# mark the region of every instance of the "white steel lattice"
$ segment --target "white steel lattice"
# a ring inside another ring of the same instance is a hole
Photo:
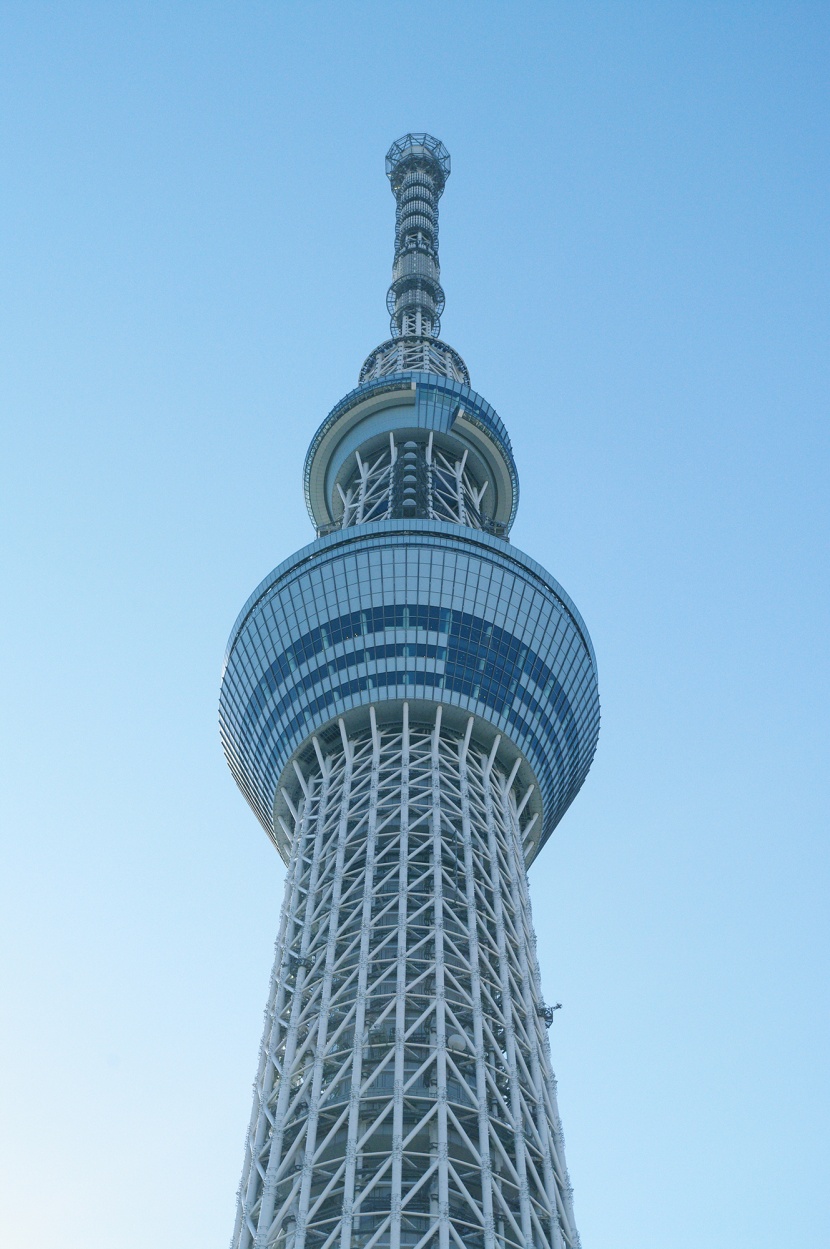
[[[364,363],[359,376],[360,383],[402,372],[411,371],[436,374],[448,377],[465,385],[469,385],[470,379],[466,364],[456,351],[438,339],[426,337],[399,337],[387,341],[374,350]]]
[[[479,483],[468,469],[466,449],[460,456],[443,450],[434,443],[433,434],[424,444],[410,439],[398,443],[390,432],[388,444],[369,456],[355,452],[354,469],[345,489],[337,485],[344,512],[340,523],[342,528],[391,517],[426,518],[457,523],[480,529],[487,527],[487,519],[481,509],[488,489],[487,479]]]
[[[406,706],[398,725],[379,727],[371,708],[371,730],[350,736],[341,720],[339,745],[326,750],[314,739],[317,765],[303,774],[298,767],[299,795],[285,795],[294,816],[290,865],[267,1012],[232,1249],[427,1249],[578,1247],[541,997],[522,846],[524,799],[513,792],[518,763],[507,777],[496,764],[499,738],[487,753],[470,738],[442,729],[440,707],[433,727],[409,725]]]

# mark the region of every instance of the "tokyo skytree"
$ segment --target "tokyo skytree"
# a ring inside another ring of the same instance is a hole
[[[337,403],[312,438],[304,469],[305,498],[317,539],[277,567],[252,594],[235,623],[226,652],[220,699],[221,736],[233,776],[288,868],[231,1249],[575,1249],[579,1246],[547,1037],[554,1010],[542,997],[526,872],[577,793],[594,758],[599,726],[596,662],[588,632],[572,601],[549,573],[508,541],[518,502],[518,478],[507,431],[493,408],[473,390],[463,358],[439,337],[444,300],[438,258],[438,204],[451,169],[445,145],[427,134],[408,134],[391,146],[385,162],[396,204],[390,335],[364,362],[357,387]]]

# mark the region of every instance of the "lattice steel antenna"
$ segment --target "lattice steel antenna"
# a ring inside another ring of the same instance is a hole
[[[437,338],[442,300],[437,259],[437,202],[449,171],[449,155],[436,138],[409,134],[392,146],[386,164],[397,200],[395,267],[389,301],[395,334],[364,365],[359,386],[337,404],[313,437],[305,465],[305,496],[318,539],[272,572],[248,600],[231,633],[222,680],[220,720],[224,750],[238,784],[289,866],[231,1249],[571,1249],[578,1246],[547,1034],[556,1010],[543,1000],[525,871],[580,789],[594,756],[599,724],[596,666],[590,638],[576,608],[554,579],[507,540],[518,502],[518,479],[507,432],[493,408],[472,391],[462,359]]]
[[[426,134],[410,135],[392,145],[386,157],[386,169],[396,201],[395,248],[392,282],[387,297],[392,337],[440,337],[440,317],[446,301],[440,284],[440,267],[438,261],[438,202],[450,171],[450,157],[443,144]]]
[[[396,201],[395,246],[392,283],[387,294],[391,338],[376,349],[363,365],[360,382],[406,369],[434,372],[469,384],[467,368],[460,356],[439,338],[445,298],[440,282],[440,268],[438,260],[438,202],[450,173],[450,156],[443,144],[428,134],[409,134],[392,144],[386,157],[386,169]]]

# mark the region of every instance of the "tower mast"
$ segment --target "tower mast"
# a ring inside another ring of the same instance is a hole
[[[336,405],[312,439],[304,470],[306,501],[318,538],[267,576],[244,606],[227,645],[220,700],[221,738],[234,778],[289,867],[232,1241],[238,1249],[578,1249],[548,1039],[553,1010],[542,998],[526,871],[585,780],[597,745],[599,710],[594,651],[580,614],[555,579],[507,541],[518,503],[518,479],[507,431],[493,408],[471,389],[463,359],[438,337],[444,300],[438,263],[437,205],[451,167],[445,146],[427,134],[409,134],[390,147],[386,167],[397,202],[393,278],[388,297],[392,336],[367,358],[357,387]]]

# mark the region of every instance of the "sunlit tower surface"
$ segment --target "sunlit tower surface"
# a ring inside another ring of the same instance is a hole
[[[542,998],[526,871],[585,780],[596,746],[599,718],[595,657],[587,630],[569,597],[546,571],[508,542],[518,503],[518,479],[507,431],[493,408],[471,389],[465,361],[439,337],[444,298],[438,261],[438,202],[450,171],[449,153],[430,135],[411,133],[392,145],[385,164],[397,205],[389,339],[367,357],[356,388],[337,404],[313,436],[304,469],[305,500],[318,538],[271,573],[243,607],[227,647],[220,699],[221,736],[233,776],[289,867],[231,1246],[235,1249],[486,1249],[578,1246],[548,1041],[552,1010]]]

